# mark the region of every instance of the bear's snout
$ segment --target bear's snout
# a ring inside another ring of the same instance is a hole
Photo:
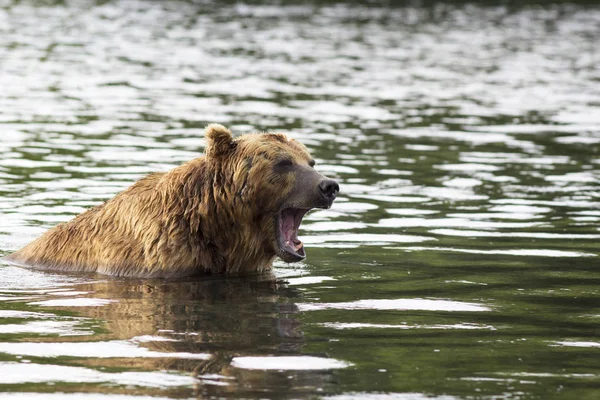
[[[330,206],[338,195],[339,189],[339,184],[335,180],[329,179],[324,179],[320,181],[318,186],[321,194],[327,199]]]

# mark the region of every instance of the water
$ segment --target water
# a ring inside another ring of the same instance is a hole
[[[239,134],[259,130],[287,131],[309,146],[321,172],[339,180],[343,191],[332,209],[308,214],[300,231],[309,255],[304,264],[277,263],[271,276],[167,282],[115,279],[102,276],[52,274],[0,264],[0,398],[13,399],[277,398],[390,399],[537,398],[596,399],[600,392],[600,278],[598,255],[600,211],[600,7],[573,4],[512,7],[445,5],[370,8],[346,2],[280,6],[142,1],[76,2],[0,1],[0,256],[17,249],[53,226],[110,197],[151,171],[165,171],[202,153],[204,125],[221,122]]]

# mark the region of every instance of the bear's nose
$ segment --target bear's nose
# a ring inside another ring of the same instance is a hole
[[[321,192],[328,200],[333,201],[336,197],[339,191],[339,186],[337,182],[331,179],[323,179],[319,184],[319,188]]]

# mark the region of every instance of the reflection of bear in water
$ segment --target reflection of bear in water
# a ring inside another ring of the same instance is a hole
[[[189,343],[195,343],[199,345],[176,351],[205,352],[216,346],[221,347],[220,342],[227,343],[226,348],[254,348],[257,340],[263,343],[272,339],[280,346],[288,347],[303,336],[294,317],[299,312],[292,299],[300,295],[297,291],[278,281],[270,273],[249,277],[231,278],[211,277],[185,281],[133,280],[112,279],[107,281],[78,285],[77,290],[85,291],[98,298],[119,300],[101,307],[93,308],[86,311],[89,316],[107,321],[112,339],[129,339],[136,336],[155,334],[160,331],[180,333],[191,332],[193,337]]]
[[[233,139],[231,132],[221,125],[208,125],[206,132],[207,146],[204,155],[168,172],[149,175],[107,202],[80,215],[71,221],[57,226],[6,259],[17,264],[67,271],[88,271],[120,276],[152,278],[190,276],[208,272],[235,274],[268,270],[277,255],[288,263],[305,258],[303,245],[296,233],[304,215],[309,209],[330,207],[339,189],[337,183],[313,170],[314,162],[304,145],[282,134],[269,133],[246,135]]]
[[[131,368],[149,371],[158,370],[176,370],[198,376],[213,374],[234,378],[227,381],[228,386],[202,385],[196,388],[197,394],[215,396],[232,395],[246,397],[274,390],[284,393],[306,394],[331,385],[333,374],[325,371],[267,371],[238,369],[231,366],[232,358],[242,356],[281,356],[300,355],[305,344],[296,301],[302,293],[276,280],[269,273],[257,276],[233,278],[213,277],[186,281],[134,280],[112,279],[108,281],[78,285],[77,290],[88,292],[88,296],[118,300],[101,307],[77,308],[72,311],[106,322],[104,326],[108,332],[102,339],[109,340],[124,340],[147,335],[164,337],[176,341],[151,341],[138,344],[151,350],[168,353],[175,352],[205,353],[211,356],[206,360],[169,358],[90,359],[77,361],[89,366],[112,368]],[[70,338],[75,341],[91,339],[84,336]]]

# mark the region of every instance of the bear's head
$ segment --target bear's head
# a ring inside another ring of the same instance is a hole
[[[280,133],[264,133],[244,135],[234,139],[230,131],[221,125],[213,124],[206,128],[207,145],[205,151],[206,158],[211,174],[213,194],[224,214],[229,215],[236,229],[246,235],[246,241],[251,241],[264,252],[276,255],[286,262],[295,262],[305,258],[305,252],[302,241],[298,238],[298,229],[305,214],[313,208],[330,208],[338,193],[339,189],[337,182],[322,175],[314,169],[315,162],[304,145],[299,142]]]

